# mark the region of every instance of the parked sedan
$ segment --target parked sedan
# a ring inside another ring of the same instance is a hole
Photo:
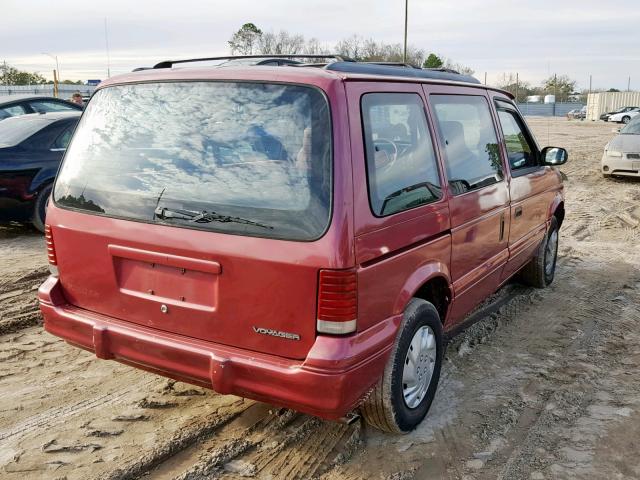
[[[640,107],[634,107],[636,108],[624,112],[613,115],[610,115],[608,121],[613,122],[627,124],[636,116],[640,115]]]
[[[6,96],[0,96],[0,120],[11,117],[34,113],[60,112],[67,111],[81,111],[83,106],[58,98],[45,96],[27,95],[10,95]]]
[[[588,107],[584,106],[580,109],[576,109],[570,110],[567,114],[567,118],[570,119],[581,119],[581,120],[586,118],[587,110],[587,108]]]
[[[39,114],[29,114],[10,118],[0,121],[0,221],[31,221],[36,228],[43,231],[47,204],[52,188],[52,184],[65,151],[80,116],[79,111],[70,111]]]
[[[614,111],[605,113],[600,116],[600,120],[609,121],[617,121],[615,120],[611,120],[611,117],[620,115],[621,118],[625,115],[621,115],[622,114],[629,112],[635,111],[639,108],[637,107],[626,106],[618,109]]]
[[[601,163],[602,173],[604,177],[617,176],[627,176],[640,177],[640,116],[636,116],[636,118],[630,122],[619,131],[619,134],[608,143],[605,148]]]

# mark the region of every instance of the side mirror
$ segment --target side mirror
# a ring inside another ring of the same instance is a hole
[[[542,149],[541,156],[544,164],[550,166],[556,166],[561,165],[566,163],[568,159],[568,155],[567,151],[563,148],[557,147],[546,147]]]
[[[613,133],[619,133],[621,129],[622,128],[617,127],[619,128],[614,128],[610,131]]]

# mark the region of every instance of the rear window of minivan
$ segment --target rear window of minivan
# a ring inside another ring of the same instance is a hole
[[[321,237],[330,222],[332,175],[331,123],[327,100],[319,90],[308,86],[246,82],[164,82],[111,86],[96,92],[83,115],[68,150],[55,186],[54,200],[59,206],[89,213],[139,221],[253,236],[308,241]]]

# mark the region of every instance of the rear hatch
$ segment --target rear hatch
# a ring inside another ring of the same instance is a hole
[[[301,359],[314,342],[318,269],[327,265],[333,253],[314,248],[330,224],[332,167],[329,110],[324,94],[312,87],[243,82],[168,82],[120,85],[104,88],[94,95],[77,128],[53,191],[55,206],[49,211],[61,280],[68,301],[75,306],[129,322],[200,339]]]

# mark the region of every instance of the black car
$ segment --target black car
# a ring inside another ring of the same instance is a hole
[[[614,111],[605,113],[600,116],[600,120],[608,121],[610,116],[613,115],[617,114],[622,113],[636,109],[638,107],[632,107],[626,106],[628,107],[623,107],[618,109]]]
[[[31,221],[36,228],[43,231],[47,203],[58,168],[81,113],[77,111],[69,111],[39,114],[29,114],[10,118],[0,121],[0,221]]]
[[[75,103],[54,97],[30,95],[10,95],[6,96],[0,96],[0,120],[15,116],[33,113],[61,112],[68,111],[82,111],[83,107]]]

